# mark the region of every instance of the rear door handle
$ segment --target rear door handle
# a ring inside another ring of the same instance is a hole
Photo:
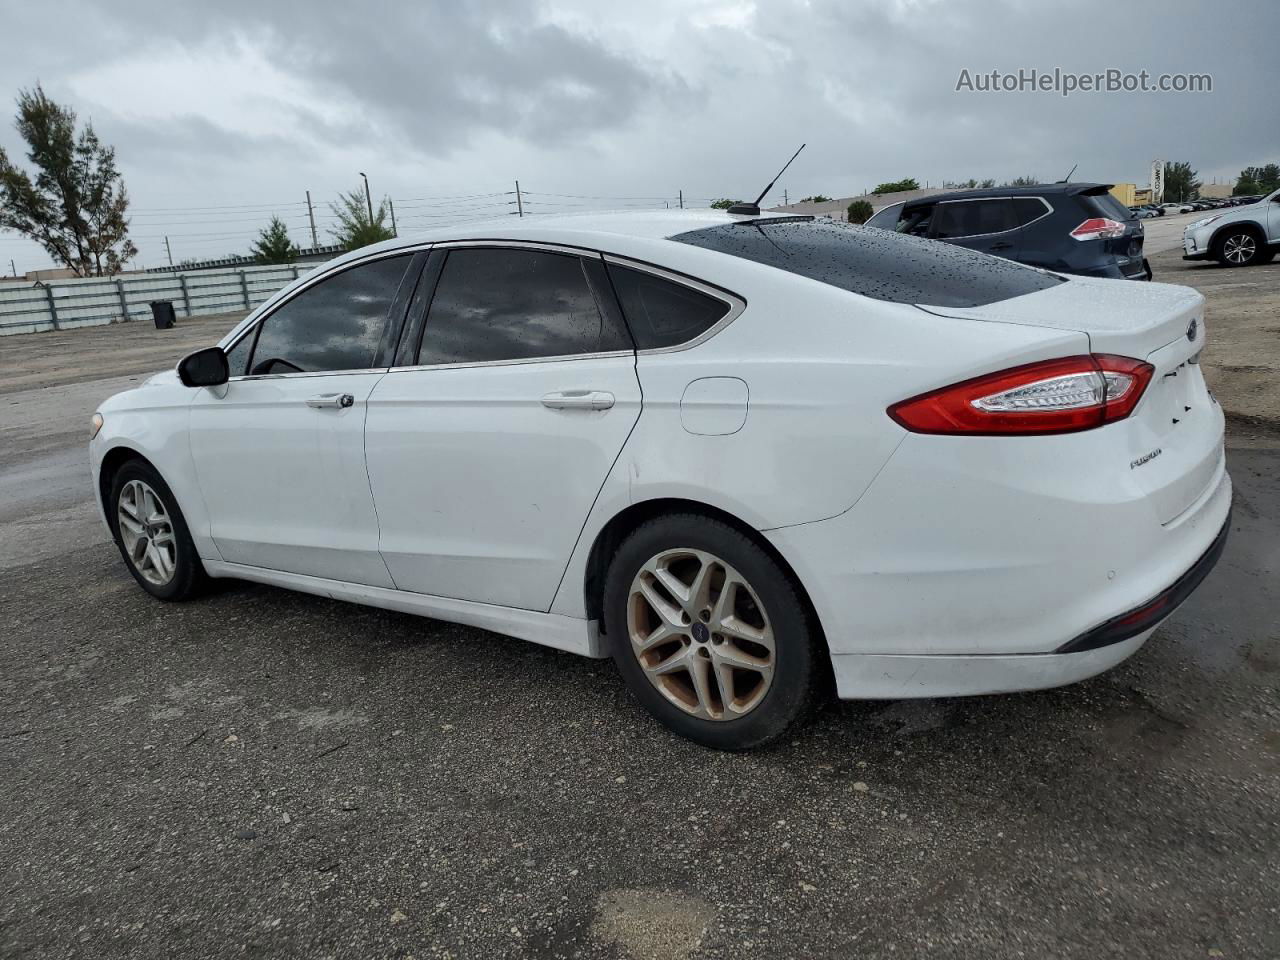
[[[615,402],[614,394],[604,391],[583,391],[563,391],[546,394],[541,401],[544,406],[553,409],[605,410],[611,408]]]
[[[320,395],[308,398],[306,402],[309,407],[323,409],[342,409],[351,407],[354,403],[354,397],[347,393],[334,393]]]

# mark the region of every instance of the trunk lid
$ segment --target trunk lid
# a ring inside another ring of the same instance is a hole
[[[1154,375],[1132,416],[1102,429],[1123,433],[1128,461],[1110,465],[1153,502],[1162,524],[1174,522],[1216,482],[1222,461],[1222,414],[1206,385],[1197,359],[1205,343],[1204,296],[1189,288],[1165,284],[1074,278],[1065,283],[1020,297],[975,308],[921,307],[931,313],[958,318],[1021,324],[1082,332],[1088,336],[1093,354],[1114,354],[1144,360],[1154,366]]]

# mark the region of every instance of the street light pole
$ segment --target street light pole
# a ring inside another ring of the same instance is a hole
[[[374,219],[371,201],[370,189],[368,179],[365,173],[359,171],[359,175],[363,178],[365,191],[369,221],[371,225]]]

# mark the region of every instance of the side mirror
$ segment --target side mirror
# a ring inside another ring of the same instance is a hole
[[[179,363],[177,369],[181,382],[188,387],[214,386],[226,383],[229,378],[229,367],[226,355],[222,348],[215,346],[196,351],[183,358]]]

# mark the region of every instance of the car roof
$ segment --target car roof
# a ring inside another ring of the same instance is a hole
[[[523,241],[566,245],[626,254],[686,232],[738,222],[809,219],[780,213],[763,213],[751,216],[733,215],[721,210],[703,209],[599,211],[585,213],[511,216],[421,231],[353,250],[327,262],[326,267],[365,257],[370,254],[419,247],[425,244],[455,241]]]
[[[908,206],[960,199],[1000,198],[1026,196],[1033,197],[1059,195],[1073,196],[1085,193],[1100,193],[1110,190],[1113,184],[1099,183],[1064,183],[1042,184],[1027,186],[1013,186],[973,189],[937,194],[905,202]]]

